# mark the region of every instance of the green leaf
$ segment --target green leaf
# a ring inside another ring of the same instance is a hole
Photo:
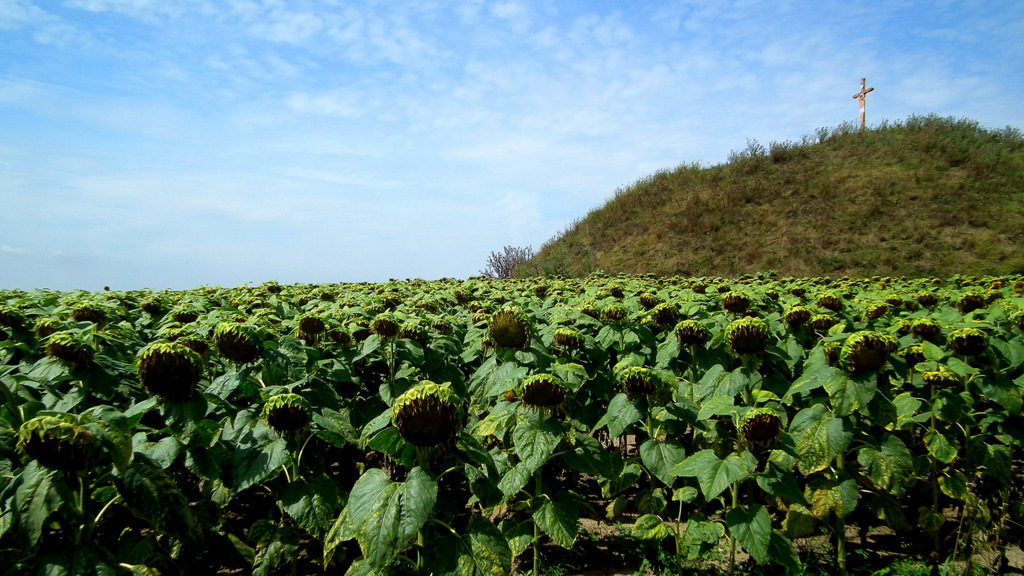
[[[691,455],[672,469],[671,473],[677,476],[696,477],[706,501],[709,501],[716,497],[732,484],[746,479],[756,468],[757,461],[748,451],[744,451],[740,454],[732,453],[723,460],[718,458],[712,449],[706,449]]]
[[[415,467],[409,474],[406,481],[402,483],[392,482],[380,469],[372,469],[364,473],[353,487],[349,497],[347,522],[354,531],[364,556],[376,570],[382,570],[401,552],[424,525],[436,501],[437,493],[437,483],[435,478],[420,467]]]
[[[644,489],[638,492],[635,498],[636,507],[638,512],[642,514],[659,514],[663,512],[668,502],[661,488],[655,488],[653,489]]]
[[[946,495],[952,498],[963,501],[967,500],[970,496],[970,494],[967,476],[962,472],[956,471],[952,475],[942,476],[938,479],[940,490]]]
[[[492,524],[483,517],[474,515],[470,519],[465,533],[458,536],[457,554],[458,558],[455,574],[459,576],[504,576],[511,572],[512,551],[504,535]]]
[[[593,476],[608,478],[614,476],[617,471],[614,465],[613,455],[604,449],[599,441],[580,432],[575,432],[573,439],[573,449],[562,454],[562,458],[568,467]]]
[[[170,466],[182,451],[183,446],[179,440],[171,435],[160,439],[158,442],[144,442],[135,447],[135,451],[144,454],[150,458],[161,467],[165,469]]]
[[[919,516],[918,525],[924,532],[935,532],[939,530],[945,522],[945,519],[942,514],[924,506],[918,507]]]
[[[842,371],[826,364],[819,369],[807,371],[791,385],[784,395],[784,402],[791,403],[794,397],[798,395],[805,395],[823,386],[828,382],[837,376],[842,376]]]
[[[701,404],[697,417],[698,421],[703,421],[713,416],[722,415],[730,415],[737,412],[738,408],[735,405],[735,397],[730,395],[714,396]]]
[[[652,439],[648,439],[642,443],[639,449],[641,460],[648,471],[660,480],[667,486],[671,487],[676,476],[671,473],[673,467],[685,459],[685,450],[679,442],[670,438],[663,442]]]
[[[318,539],[323,539],[330,529],[338,499],[338,491],[337,484],[330,478],[325,475],[321,474],[309,482],[301,479],[293,481],[285,487],[279,501],[281,508],[303,528]]]
[[[673,529],[664,523],[661,518],[654,514],[647,514],[637,519],[634,525],[631,533],[633,537],[642,540],[655,541],[659,541],[673,534]]]
[[[906,490],[905,482],[913,475],[913,456],[908,448],[898,437],[887,433],[879,446],[865,446],[858,452],[858,462],[875,485],[900,497]]]
[[[917,412],[924,402],[911,396],[909,392],[905,392],[893,398],[893,403],[896,407],[897,411],[897,417],[896,428],[902,428],[908,424],[916,421]]]
[[[949,464],[956,459],[958,452],[958,448],[941,432],[930,432],[925,432],[924,441],[929,453],[937,460],[945,464]]]
[[[757,562],[762,563],[768,560],[768,550],[772,533],[770,517],[766,509],[756,504],[749,508],[736,507],[729,510],[725,517],[727,527],[736,540]]]
[[[559,421],[553,418],[528,418],[519,422],[513,433],[513,443],[521,463],[529,470],[535,470],[546,462],[560,442],[562,435],[562,429]]]
[[[825,519],[830,513],[834,513],[840,518],[845,518],[856,508],[859,495],[858,487],[855,480],[851,478],[838,482],[832,478],[827,479],[817,476],[810,482],[805,490],[806,499],[810,504],[812,512],[817,519]]]
[[[347,444],[358,445],[359,441],[359,436],[351,422],[348,409],[337,411],[325,408],[318,412],[314,412],[312,416],[314,422],[319,425],[320,429],[316,431],[316,435],[333,445],[337,447],[343,447]]]
[[[757,485],[768,494],[794,502],[803,503],[804,497],[798,482],[792,471],[782,466],[777,462],[769,460],[766,469],[756,477]]]
[[[697,489],[691,486],[684,486],[684,487],[674,490],[672,498],[673,501],[680,501],[689,504],[700,494]]]
[[[837,416],[847,416],[857,411],[865,412],[869,403],[877,391],[874,372],[865,375],[849,376],[841,372],[832,376],[825,382],[824,386],[829,395],[834,410]]]
[[[514,361],[500,365],[490,376],[485,395],[489,397],[500,396],[513,389],[529,374],[529,368],[524,366],[518,366]]]
[[[688,517],[682,543],[687,550],[686,558],[693,559],[703,556],[717,545],[725,534],[725,526],[719,522],[709,521],[703,514],[697,513]]]
[[[773,529],[769,540],[768,551],[769,558],[776,563],[786,566],[795,571],[800,565],[799,557],[791,541],[781,532]]]
[[[12,505],[16,515],[18,524],[24,532],[30,546],[35,546],[41,537],[43,525],[49,516],[61,507],[62,500],[54,484],[53,479],[55,474],[33,460],[24,470],[18,478],[20,482],[14,494]]]
[[[266,480],[278,474],[282,466],[286,465],[291,460],[286,441],[282,438],[278,438],[261,446],[239,446],[235,451],[233,458],[233,469],[235,490],[240,491]]]
[[[135,516],[150,523],[162,531],[180,539],[191,540],[197,538],[200,531],[198,521],[188,504],[188,500],[172,478],[156,463],[139,452],[129,466],[116,480],[116,487],[122,499]]]
[[[553,498],[545,494],[535,498],[531,501],[532,515],[533,519],[544,533],[555,543],[563,548],[570,549],[575,541],[578,531],[578,498],[563,489]]]
[[[604,426],[608,427],[610,438],[614,439],[620,435],[630,426],[641,420],[642,414],[632,401],[631,402],[625,393],[619,393],[610,401],[607,413],[602,417],[594,427],[594,431]]]
[[[582,384],[586,382],[589,377],[585,369],[582,365],[575,363],[557,363],[551,366],[554,375],[561,379],[566,384],[574,389],[578,389]]]
[[[835,458],[846,450],[853,438],[852,426],[848,421],[837,417],[823,405],[818,404],[802,410],[796,414],[790,424],[790,433],[794,438],[800,458],[798,466],[801,473],[806,475],[826,468]]]
[[[521,463],[516,466],[506,471],[499,482],[498,487],[503,496],[502,502],[513,499],[528,483],[532,477],[535,470]]]

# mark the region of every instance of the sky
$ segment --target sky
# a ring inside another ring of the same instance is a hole
[[[488,255],[506,245],[539,247],[573,222],[643,177],[684,164],[718,165],[749,142],[797,141],[818,128],[858,121],[860,79],[867,76],[867,124],[929,114],[969,118],[990,129],[1024,125],[1024,1],[977,1],[666,0],[657,2],[593,0],[48,0],[0,0],[0,289],[185,289],[207,285],[378,282],[407,279],[466,278],[484,269]]]

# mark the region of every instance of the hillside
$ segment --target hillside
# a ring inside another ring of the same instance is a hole
[[[774,270],[785,276],[831,276],[997,274],[1024,273],[1024,137],[1018,129],[988,130],[969,120],[916,116],[899,123],[889,123],[862,132],[850,123],[831,129],[823,128],[799,142],[773,142],[767,147],[751,141],[743,151],[730,154],[729,162],[711,167],[688,165],[655,174],[617,191],[613,199],[576,222],[544,245],[532,263],[543,274],[582,275],[593,271],[692,275],[736,275]]]

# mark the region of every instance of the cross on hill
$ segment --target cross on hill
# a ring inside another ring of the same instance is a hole
[[[861,83],[861,90],[857,94],[853,95],[853,99],[859,99],[860,103],[860,129],[865,130],[865,113],[866,95],[875,89],[873,87],[865,89],[866,82],[866,78],[862,78]]]

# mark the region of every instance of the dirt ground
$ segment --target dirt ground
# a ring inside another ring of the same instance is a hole
[[[572,557],[567,566],[561,566],[551,571],[567,576],[649,576],[655,574],[648,568],[644,568],[634,559],[630,560],[628,551],[615,550],[629,544],[629,540],[621,536],[632,529],[631,518],[615,524],[583,518],[578,547],[569,553]],[[870,530],[867,535],[867,549],[884,565],[882,558],[891,556],[893,562],[908,557],[909,550],[904,549],[902,540],[888,528]],[[1006,547],[1006,561],[1002,567],[988,573],[1024,575],[1024,552],[1019,545],[1013,544]],[[830,550],[831,546],[824,535],[793,540],[802,559],[811,553]],[[976,565],[987,568],[992,567],[998,551],[986,545],[981,545],[973,560]],[[864,545],[855,527],[849,527],[847,535],[848,551],[859,549]],[[750,559],[745,554],[737,553],[737,562],[741,565]],[[727,548],[727,541],[723,539],[719,549],[724,552]],[[716,569],[714,563],[708,562],[704,567],[712,570]],[[962,562],[955,566],[957,573],[963,569]],[[723,574],[726,566],[720,566]]]

